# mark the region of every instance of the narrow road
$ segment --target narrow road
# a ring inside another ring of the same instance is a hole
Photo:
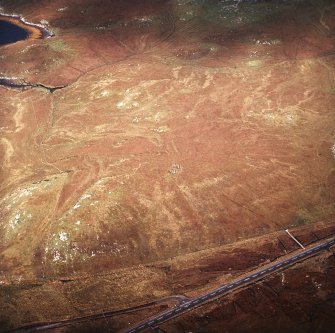
[[[334,245],[335,245],[335,238],[318,244],[317,246],[311,247],[299,252],[295,255],[285,258],[287,259],[278,260],[260,270],[252,272],[248,275],[231,282],[198,297],[194,298],[179,305],[170,310],[168,310],[153,317],[147,320],[137,324],[121,332],[126,333],[137,333],[149,328],[153,328],[166,321],[202,305],[207,302],[222,296],[227,293],[260,279],[272,273],[294,264]]]
[[[163,298],[141,305],[121,310],[109,311],[82,317],[78,317],[70,319],[67,319],[55,322],[43,323],[35,323],[26,325],[7,332],[5,333],[23,333],[42,332],[50,330],[68,326],[80,323],[83,323],[95,320],[104,319],[115,316],[120,315],[130,314],[134,312],[148,308],[160,304],[167,304],[175,303],[179,305],[189,300],[186,296],[180,295],[174,295]]]

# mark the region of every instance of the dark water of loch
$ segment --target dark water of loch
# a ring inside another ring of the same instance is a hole
[[[0,21],[0,45],[4,45],[14,43],[18,41],[23,40],[27,38],[29,34],[26,30],[14,24],[7,21],[1,20]]]

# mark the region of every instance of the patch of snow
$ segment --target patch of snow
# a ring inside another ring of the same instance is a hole
[[[61,258],[60,252],[57,250],[56,249],[53,253],[53,259],[51,260],[55,261],[59,261]]]
[[[322,286],[322,284],[315,281],[313,281],[313,285],[314,285],[316,289],[320,289]]]
[[[73,208],[73,209],[77,209],[82,206],[80,204],[79,202],[75,204]]]
[[[160,126],[162,127],[154,128],[153,130],[154,132],[159,133],[164,133],[169,131],[169,128],[166,126]]]
[[[116,103],[116,107],[119,109],[130,109],[135,108],[140,106],[139,102],[134,99],[138,98],[140,96],[140,92],[135,90],[136,89],[127,89],[124,94],[123,99]]]
[[[79,200],[80,201],[84,200],[85,199],[91,198],[92,195],[90,194],[84,194],[84,196],[83,194]]]
[[[19,223],[21,219],[22,216],[20,212],[17,212],[14,217],[14,218],[11,219],[9,223],[10,227],[13,229],[15,229]]]
[[[169,173],[173,174],[177,174],[182,172],[182,166],[180,164],[176,164],[176,163],[174,164],[170,167],[168,171],[169,171]]]
[[[281,282],[284,287],[285,281],[285,274],[283,273],[281,273]]]
[[[19,198],[28,196],[32,196],[33,192],[32,194],[32,190],[27,189],[23,189],[23,191],[22,189],[18,195]]]
[[[59,235],[59,239],[64,242],[68,240],[68,234],[65,232],[60,232]]]
[[[101,96],[105,97],[110,95],[109,91],[104,90],[101,94]]]

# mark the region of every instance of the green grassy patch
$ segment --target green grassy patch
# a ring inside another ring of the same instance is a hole
[[[74,52],[70,45],[65,42],[61,40],[53,40],[52,42],[51,40],[49,44],[48,42],[48,46],[52,49],[50,50],[61,53],[73,54]]]

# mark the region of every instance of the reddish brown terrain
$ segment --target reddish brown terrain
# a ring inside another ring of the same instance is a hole
[[[0,332],[30,323],[54,321],[129,308],[174,295],[195,296],[298,248],[283,230],[289,228],[305,245],[335,234],[335,219],[335,6],[333,1],[270,1],[169,0],[105,0],[43,1],[5,0],[0,2],[4,13],[21,15],[29,22],[42,23],[56,35],[50,38],[26,40],[0,47],[0,75],[23,84],[22,89],[0,85]],[[320,255],[162,325],[165,332],[332,332],[334,327],[335,293],[335,260],[331,251]],[[151,307],[61,331],[116,331],[171,305],[172,300]]]

